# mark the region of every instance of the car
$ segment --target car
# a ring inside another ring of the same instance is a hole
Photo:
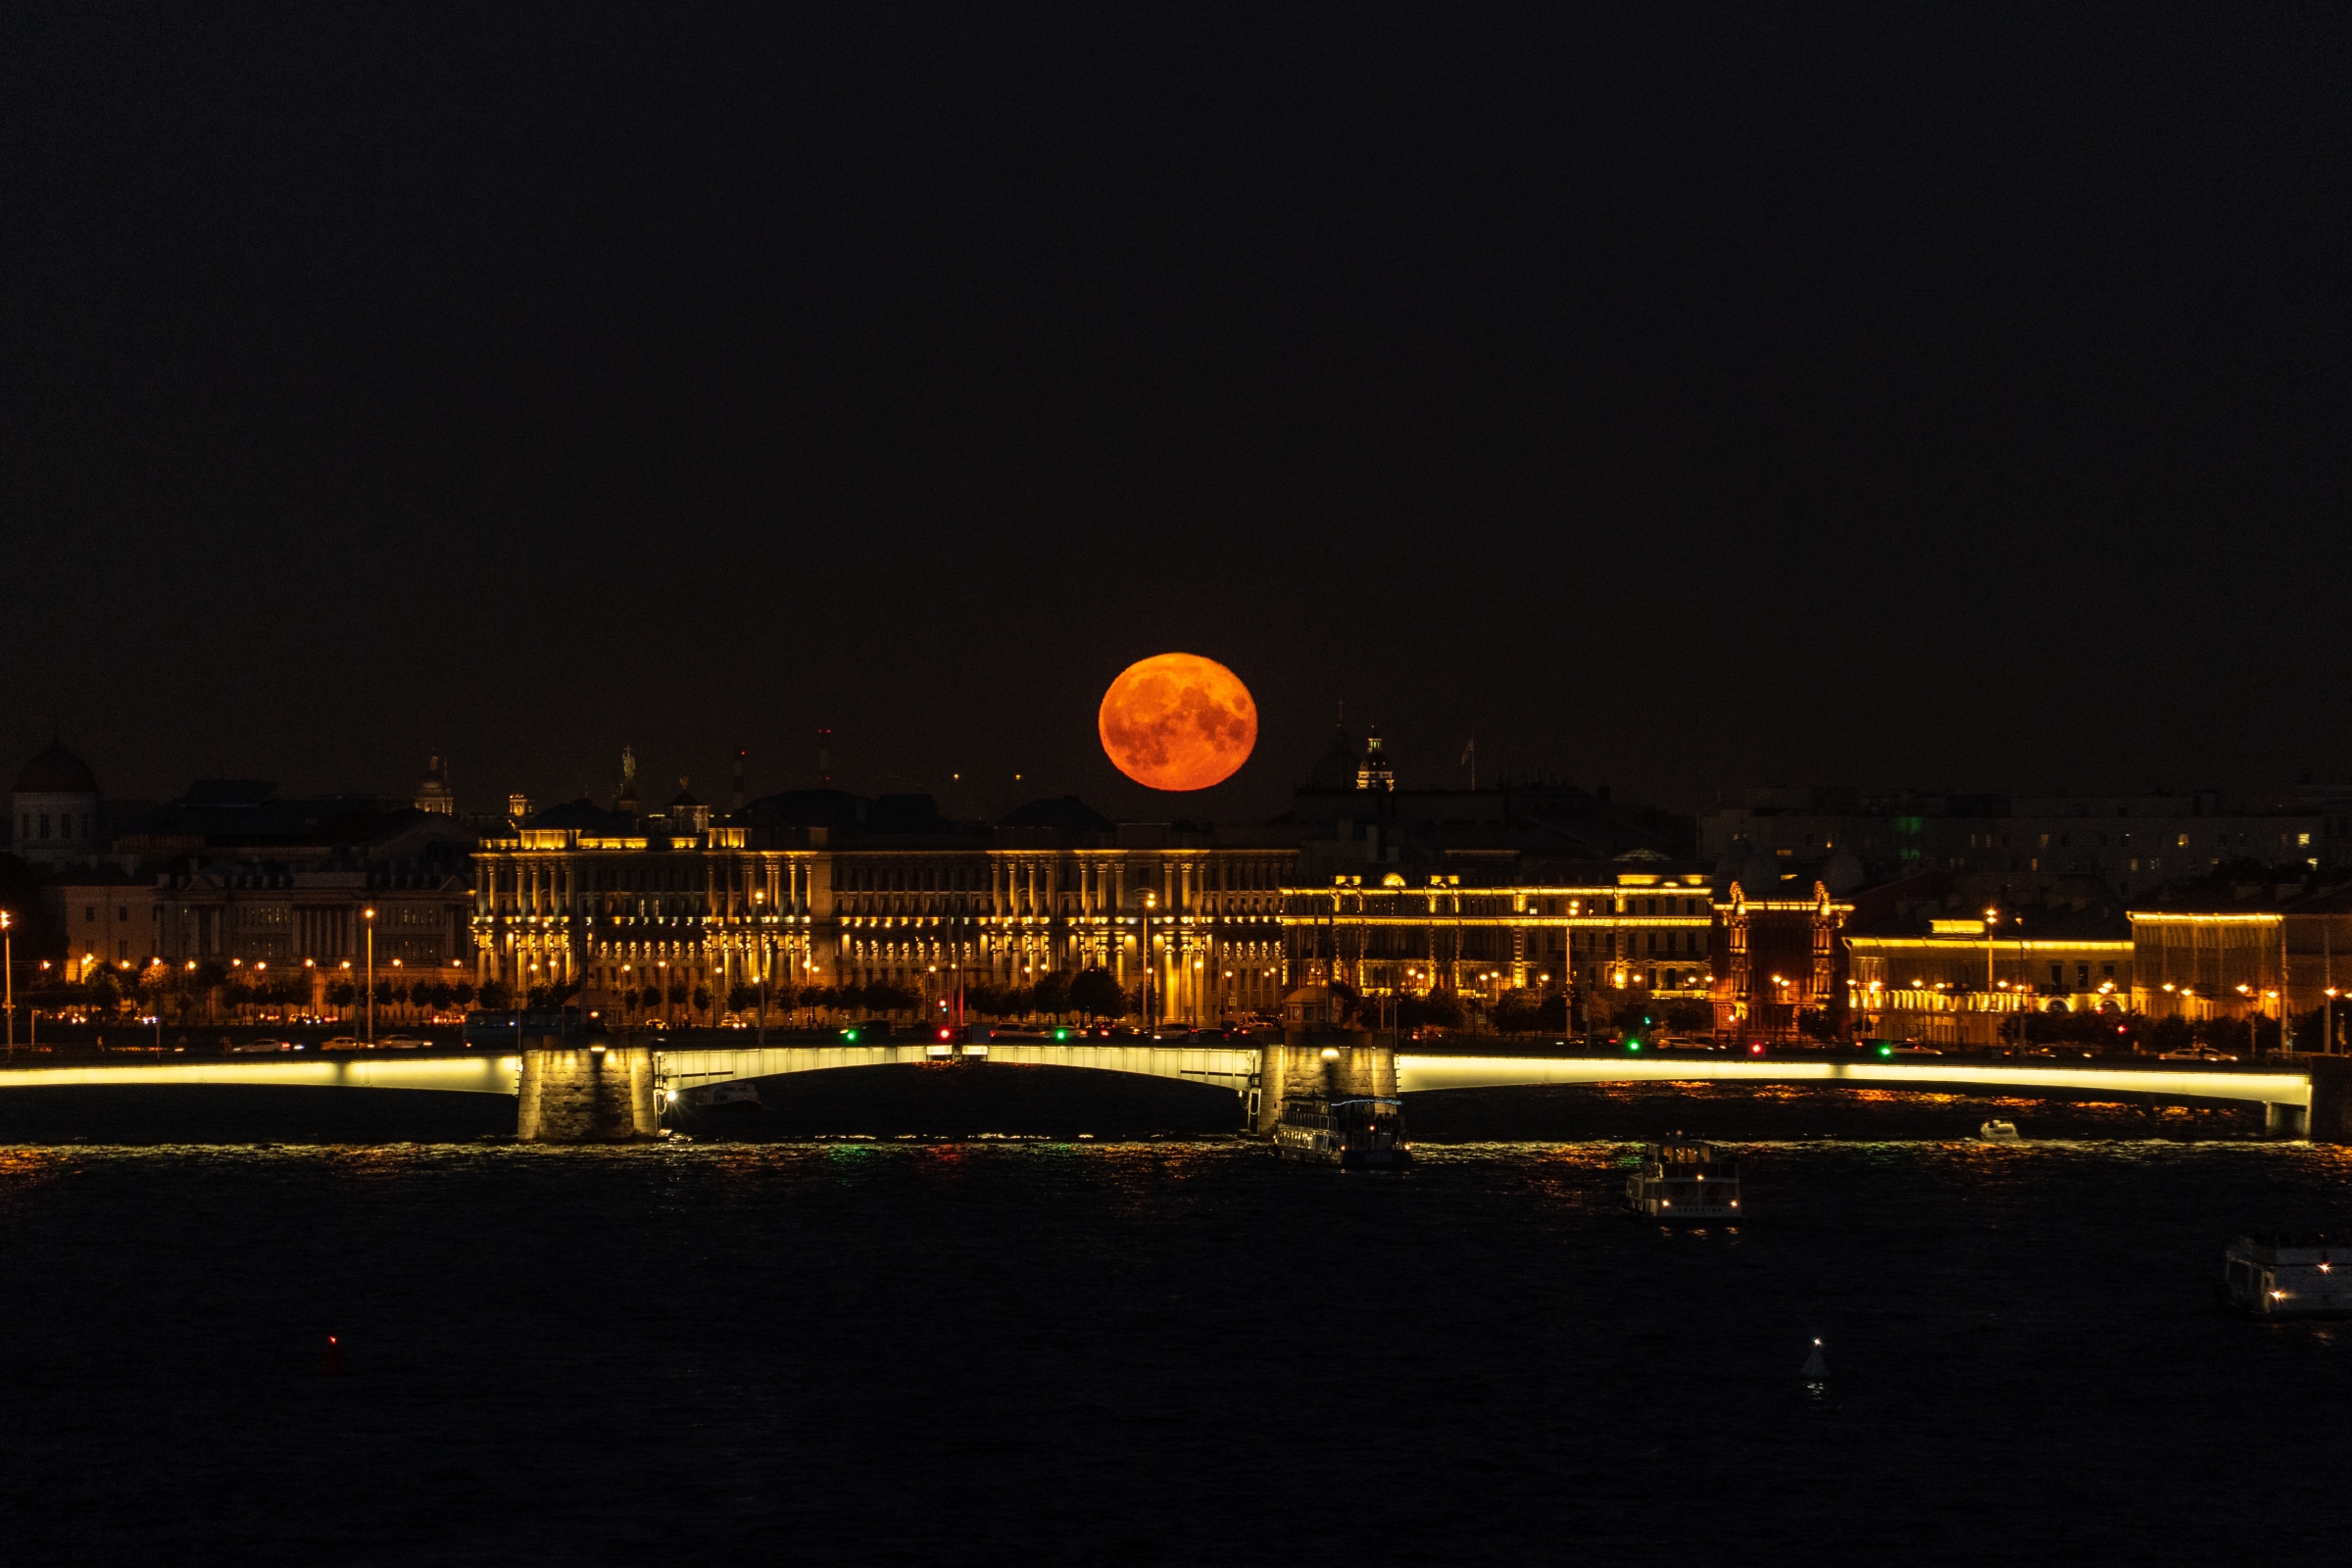
[[[322,1043],[319,1049],[323,1051],[355,1051],[364,1049],[362,1042],[355,1037],[343,1035],[329,1038]]]
[[[292,1042],[272,1039],[257,1039],[241,1042],[223,1042],[222,1051],[227,1054],[276,1054],[302,1049]]]
[[[2203,1061],[2234,1061],[2238,1059],[2236,1055],[2206,1045],[2196,1045],[2170,1052],[2159,1053],[2158,1060]]]
[[[428,1048],[432,1042],[426,1039],[402,1035],[390,1035],[377,1042],[380,1049],[395,1050],[416,1050]]]
[[[1895,1056],[1939,1056],[1944,1054],[1939,1049],[1920,1044],[1905,1044],[1894,1048],[1887,1054]]]

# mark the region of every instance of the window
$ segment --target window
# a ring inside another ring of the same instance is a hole
[[[95,906],[85,906],[85,923],[94,923],[96,919],[96,913]]]
[[[38,837],[43,840],[50,838],[50,816],[46,813],[41,813],[38,817]]]
[[[2177,848],[2189,848],[2190,840],[2190,835],[2184,831],[2177,835]]]

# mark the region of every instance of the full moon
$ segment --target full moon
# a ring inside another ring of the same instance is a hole
[[[1105,693],[1099,713],[1099,731],[1106,755],[1123,773],[1148,787],[1168,792],[1207,789],[1232,775],[1250,758],[1258,731],[1253,698],[1239,677],[1221,663],[1194,655],[1170,652],[1136,662],[1120,673]]]

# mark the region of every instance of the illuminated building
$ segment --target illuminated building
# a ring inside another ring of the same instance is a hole
[[[1858,1032],[1872,1038],[1919,1041],[1930,1045],[1991,1045],[2011,1014],[2032,1011],[2075,1013],[2123,1010],[2134,1006],[2134,943],[2129,919],[2110,910],[1992,906],[1974,914],[1930,913],[1849,934],[1850,997]]]
[[[136,968],[158,958],[181,966],[191,961],[308,969],[321,985],[348,960],[356,969],[365,962],[367,909],[373,907],[378,980],[397,969],[415,978],[461,979],[471,966],[471,832],[448,811],[393,806],[361,795],[284,800],[264,780],[196,781],[179,799],[124,821],[113,844],[118,868],[61,876],[44,891],[44,906],[61,945],[69,980],[97,964]]]
[[[584,801],[540,812],[512,836],[487,841],[475,858],[474,947],[478,975],[521,988],[577,985],[591,1010],[646,984],[706,992],[715,1012],[734,986],[895,984],[922,996],[931,1010],[956,987],[1031,985],[1046,974],[1103,967],[1131,994],[1149,977],[1154,1017],[1207,1022],[1236,1011],[1274,1010],[1282,991],[1280,889],[1298,855],[1282,835],[1106,822],[1073,801],[1037,803],[992,826],[945,821],[927,796],[858,797],[820,789],[766,798],[720,823],[685,794],[659,812],[605,811]]]
[[[1778,857],[1735,843],[1713,876],[1717,951],[1712,995],[1717,1036],[1755,1042],[1791,1042],[1804,1037],[1806,1016],[1818,1013],[1824,1035],[1841,1035],[1846,1028],[1848,955],[1842,932],[1856,906],[1845,897],[1865,880],[1859,860],[1851,855],[1834,856],[1815,872],[1785,868]]]
[[[1524,865],[1513,856],[1466,862],[1462,870],[1408,876],[1402,869],[1336,874],[1329,886],[1289,890],[1284,902],[1285,953],[1293,974],[1302,983],[1340,981],[1366,995],[1426,995],[1438,991],[1491,1001],[1515,988],[1563,993],[1572,986],[1697,997],[1709,994],[1713,905],[1705,874],[1590,867]]]
[[[2304,881],[2237,883],[2228,869],[2201,885],[2172,889],[2130,911],[2134,958],[2132,993],[2133,1009],[2158,1017],[2264,1017],[2294,1022],[2316,1012],[2334,1019],[2334,1049],[2341,1052],[2348,1029],[2343,994],[2352,988],[2352,965],[2345,956],[2352,944],[2352,882],[2314,888]],[[2295,1041],[2298,1050],[2327,1050],[2324,1033]]]

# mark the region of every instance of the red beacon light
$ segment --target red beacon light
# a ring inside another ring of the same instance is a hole
[[[937,1038],[943,1042],[951,1040],[954,1031],[948,1027],[940,1027],[937,1032]]]
[[[1750,1043],[1749,1052],[1751,1055],[1760,1055],[1764,1054],[1764,1044],[1759,1041]]]

